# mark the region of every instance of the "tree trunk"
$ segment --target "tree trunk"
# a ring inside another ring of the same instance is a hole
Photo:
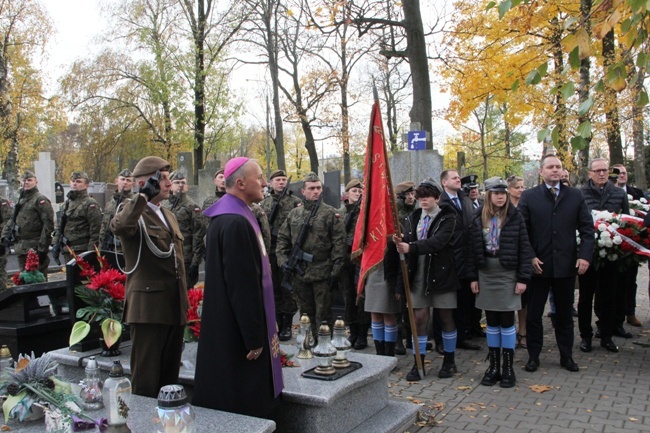
[[[267,0],[266,5],[266,16],[264,16],[264,22],[266,31],[268,64],[271,77],[272,90],[273,94],[272,98],[274,118],[275,136],[273,139],[276,152],[278,169],[286,170],[283,130],[283,124],[279,96],[280,91],[279,86],[278,52],[277,43],[277,20],[275,18],[277,13],[276,2],[271,0]]]
[[[409,63],[412,80],[413,92],[413,103],[409,115],[412,123],[419,123],[421,129],[426,131],[429,135],[432,134],[432,121],[431,116],[432,112],[431,93],[429,75],[428,61],[425,38],[421,16],[419,0],[404,0],[402,4],[404,13],[404,26],[407,39],[407,56]],[[432,140],[427,140],[426,145],[426,149],[433,149]]]
[[[618,114],[617,99],[616,91],[610,86],[606,84],[605,89],[605,114],[606,120],[605,127],[610,156],[610,165],[619,164],[624,164],[622,148],[622,143],[620,135],[620,122]],[[604,68],[606,69],[615,62],[615,38],[614,31],[612,30],[605,35],[602,42],[604,63]]]
[[[556,147],[557,156],[567,170],[571,170],[572,166],[572,157],[566,136],[567,111],[565,102],[559,90],[555,96],[554,118],[559,138]],[[565,82],[561,73],[564,68],[563,50],[561,45],[562,35],[562,29],[557,18],[552,20],[553,27],[552,48],[554,67],[555,86],[559,89]]]
[[[348,107],[348,101],[347,86],[349,78],[347,59],[347,24],[345,24],[343,28],[343,35],[340,39],[340,49],[341,69],[342,75],[339,83],[341,95],[341,108],[342,122],[341,126],[342,138],[343,167],[344,181],[345,186],[349,182],[351,177],[350,156],[349,118]]]
[[[632,135],[634,146],[634,175],[635,185],[644,191],[647,189],[647,185],[645,165],[644,136],[643,107],[640,107],[634,102],[632,106]],[[637,70],[637,80],[633,88],[633,100],[636,101],[639,95],[643,91],[644,85],[645,69],[640,66]]]
[[[206,78],[204,61],[205,61],[204,49],[205,39],[205,29],[206,21],[204,0],[198,0],[197,5],[197,28],[194,36],[195,50],[195,59],[194,108],[195,113],[194,124],[194,132],[195,144],[193,152],[194,156],[194,166],[193,181],[195,185],[198,185],[198,177],[199,169],[202,169],[204,164],[204,149],[205,129],[206,125],[205,120],[205,82]]]
[[[590,58],[586,57],[581,60],[579,71],[580,81],[578,90],[579,104],[581,104],[587,100],[589,96],[589,90],[591,85],[590,78]],[[588,167],[590,146],[592,135],[584,139],[586,143],[585,147],[578,152],[578,183],[583,184],[587,182]],[[581,0],[580,5],[581,16],[585,29],[589,35],[591,35],[590,22],[589,18],[592,6],[592,0]],[[578,120],[580,124],[586,121],[590,121],[590,117],[587,112],[584,116],[580,116]]]

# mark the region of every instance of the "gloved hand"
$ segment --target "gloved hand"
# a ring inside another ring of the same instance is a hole
[[[61,263],[59,258],[61,253],[61,248],[59,247],[59,243],[52,248],[51,254],[54,260],[57,265],[60,265]]]
[[[0,239],[0,242],[4,248],[8,248],[10,247],[10,243],[9,239],[5,236]]]
[[[197,264],[191,264],[188,270],[188,274],[189,278],[193,281],[198,279],[199,271],[199,265]]]
[[[139,193],[143,193],[146,196],[148,201],[150,201],[156,196],[160,193],[160,185],[159,180],[160,182],[161,174],[159,169],[154,176],[149,177],[144,185],[139,189]]]

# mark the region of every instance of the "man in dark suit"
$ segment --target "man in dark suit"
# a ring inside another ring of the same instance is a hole
[[[624,287],[619,292],[619,298],[617,299],[615,323],[615,331],[624,336],[632,335],[624,329],[623,324],[625,320],[632,326],[641,327],[642,323],[635,315],[636,304],[638,267],[631,267],[625,274],[626,278],[624,283]],[[611,167],[619,170],[618,176],[616,182],[616,186],[623,189],[632,200],[639,200],[645,196],[642,190],[628,184],[628,175],[626,167],[621,164],[616,164]]]
[[[529,285],[528,312],[526,321],[529,359],[525,367],[526,371],[533,372],[537,370],[543,341],[543,331],[542,318],[549,291],[553,294],[556,307],[556,319],[555,334],[560,354],[561,366],[572,372],[578,371],[578,367],[572,358],[574,335],[572,311],[576,270],[580,276],[587,271],[592,258],[594,243],[593,221],[580,190],[560,184],[563,163],[554,155],[547,155],[542,158],[540,173],[543,182],[538,186],[523,192],[519,204],[519,209],[525,219],[531,244],[535,254],[533,261],[533,276]],[[576,229],[579,233],[580,244],[576,244]]]
[[[440,180],[444,190],[440,198],[440,205],[450,204],[456,213],[456,225],[452,241],[454,253],[454,263],[461,286],[457,294],[458,307],[455,312],[454,318],[457,328],[457,347],[468,350],[479,350],[480,346],[468,341],[474,336],[484,336],[480,323],[481,311],[475,308],[475,296],[472,292],[466,266],[467,262],[472,254],[471,245],[469,241],[469,229],[472,220],[474,209],[472,202],[464,193],[462,189],[462,182],[458,172],[449,168],[441,173]]]
[[[117,213],[110,223],[110,229],[120,239],[125,260],[126,282],[126,299],[123,320],[130,324],[132,349],[130,362],[133,392],[141,396],[156,397],[161,386],[177,383],[181,359],[183,334],[189,302],[187,294],[182,244],[183,238],[176,219],[171,211],[160,206],[161,202],[169,197],[172,185],[169,176],[170,164],[161,158],[150,156],[139,161],[133,172],[138,191],[131,199],[125,201],[122,210]]]

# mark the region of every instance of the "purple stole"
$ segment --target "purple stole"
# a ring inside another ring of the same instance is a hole
[[[219,201],[204,211],[204,214],[208,217],[213,217],[226,214],[236,214],[246,218],[255,232],[258,242],[262,267],[262,273],[263,297],[267,330],[267,336],[271,353],[271,358],[274,388],[274,394],[277,398],[281,393],[283,388],[283,384],[280,349],[276,323],[274,297],[271,269],[268,255],[265,248],[262,235],[257,220],[248,206],[240,199],[230,194],[225,194]]]

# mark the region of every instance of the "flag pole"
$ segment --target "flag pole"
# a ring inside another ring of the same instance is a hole
[[[409,321],[411,328],[411,332],[413,340],[412,345],[415,352],[415,359],[417,368],[421,378],[423,380],[425,375],[424,366],[420,354],[420,350],[418,342],[417,328],[416,327],[409,281],[408,274],[408,270],[404,254],[400,252],[400,262],[406,298]],[[399,223],[398,212],[394,191],[390,167],[387,163],[386,171],[389,194],[389,198],[391,205],[392,215],[397,238],[402,238],[401,228]],[[379,101],[377,90],[373,84],[373,89],[375,100]],[[383,139],[384,153],[386,153],[385,142]]]

